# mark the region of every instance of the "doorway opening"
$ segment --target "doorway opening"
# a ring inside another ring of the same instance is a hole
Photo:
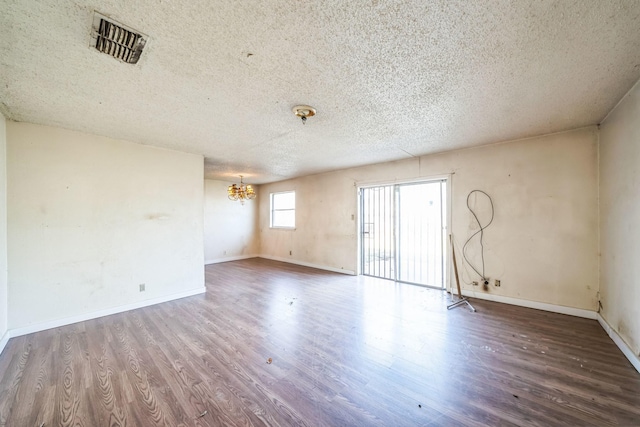
[[[362,187],[359,192],[360,203],[360,272],[364,275],[441,289],[445,288],[447,219],[447,179],[420,182]]]

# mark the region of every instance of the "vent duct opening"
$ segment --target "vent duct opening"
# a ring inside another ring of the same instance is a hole
[[[148,37],[96,12],[94,15],[91,45],[101,52],[109,55],[125,63],[136,64],[140,57]]]

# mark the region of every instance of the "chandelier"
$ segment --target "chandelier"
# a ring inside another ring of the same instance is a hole
[[[245,201],[246,200],[251,200],[256,198],[256,194],[253,188],[250,184],[245,185],[242,180],[243,176],[240,174],[240,184],[233,184],[228,187],[228,198],[233,201],[238,201],[238,199],[243,206]]]

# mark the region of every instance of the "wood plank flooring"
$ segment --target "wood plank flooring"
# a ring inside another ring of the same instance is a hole
[[[442,292],[370,278],[347,276],[261,259],[253,259],[206,266],[206,294],[11,339],[0,358],[0,426],[399,426],[529,426],[575,426],[640,425],[640,376],[595,321],[474,299],[475,314],[462,307],[446,311],[447,297]]]

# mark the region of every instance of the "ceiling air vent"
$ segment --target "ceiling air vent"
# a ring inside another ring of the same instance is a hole
[[[93,21],[91,45],[101,52],[109,55],[125,63],[136,64],[149,37],[136,31],[100,14],[95,12]]]

